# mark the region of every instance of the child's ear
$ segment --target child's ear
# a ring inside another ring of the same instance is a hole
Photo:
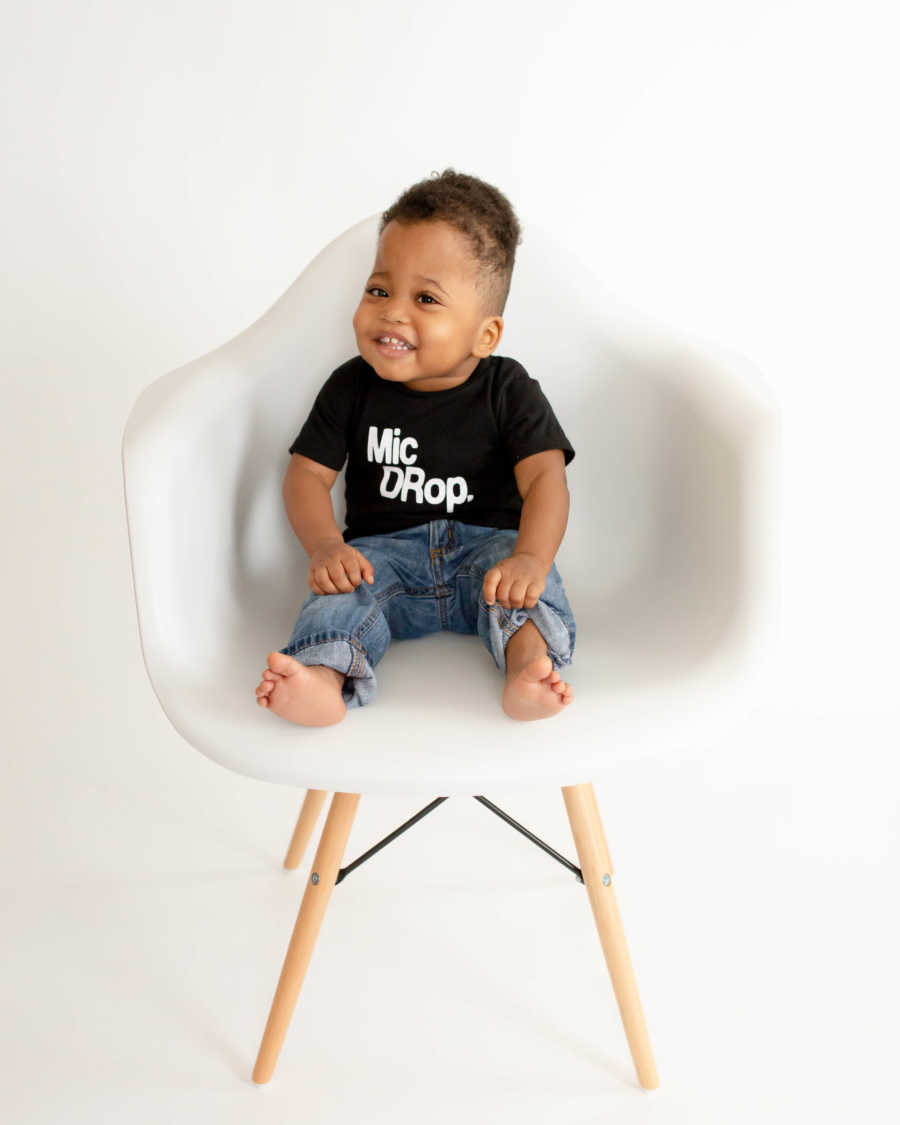
[[[494,316],[485,321],[482,328],[480,344],[485,350],[484,354],[489,355],[494,351],[502,336],[503,328],[503,321],[502,317]]]

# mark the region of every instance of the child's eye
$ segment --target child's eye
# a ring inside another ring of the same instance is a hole
[[[387,295],[385,290],[377,286],[370,286],[365,291],[367,294],[376,293]],[[426,297],[430,303],[438,304],[439,302],[427,293],[420,293],[419,297]]]

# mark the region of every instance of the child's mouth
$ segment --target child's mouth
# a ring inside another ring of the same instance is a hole
[[[376,340],[376,346],[380,354],[390,358],[393,358],[408,354],[416,350],[414,347],[410,346],[386,343]]]

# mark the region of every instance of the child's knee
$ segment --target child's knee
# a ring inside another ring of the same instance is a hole
[[[311,593],[307,599],[306,608],[314,609],[316,613],[340,615],[349,611],[357,610],[360,604],[360,588],[356,587],[353,591],[330,594]],[[366,593],[370,589],[368,584],[362,583],[366,588]]]

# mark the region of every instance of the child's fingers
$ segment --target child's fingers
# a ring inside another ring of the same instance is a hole
[[[499,567],[495,566],[486,572],[483,584],[483,594],[485,602],[490,605],[494,603],[496,596],[498,586],[502,578],[502,572]]]
[[[355,555],[343,560],[343,565],[351,584],[354,589],[360,584],[361,580],[360,568],[359,563]]]
[[[341,561],[335,561],[330,565],[328,573],[336,588],[336,592],[352,592],[353,588],[348,579]]]
[[[527,589],[527,580],[520,579],[511,584],[509,595],[509,600],[512,607],[518,608],[522,608],[524,602]]]
[[[524,604],[526,608],[533,608],[539,600],[544,587],[535,583],[531,583],[528,587],[525,597]]]
[[[513,583],[510,577],[501,573],[501,577],[496,590],[496,598],[499,604],[505,608],[511,608],[510,603],[510,593]]]
[[[325,567],[320,567],[314,572],[315,580],[319,587],[319,592],[325,595],[338,593],[338,591],[331,580],[328,571]]]
[[[316,571],[317,580],[324,594],[331,595],[338,592],[326,567],[322,567]]]
[[[357,555],[360,561],[360,570],[363,578],[369,583],[374,582],[374,569],[367,557],[357,550]]]

